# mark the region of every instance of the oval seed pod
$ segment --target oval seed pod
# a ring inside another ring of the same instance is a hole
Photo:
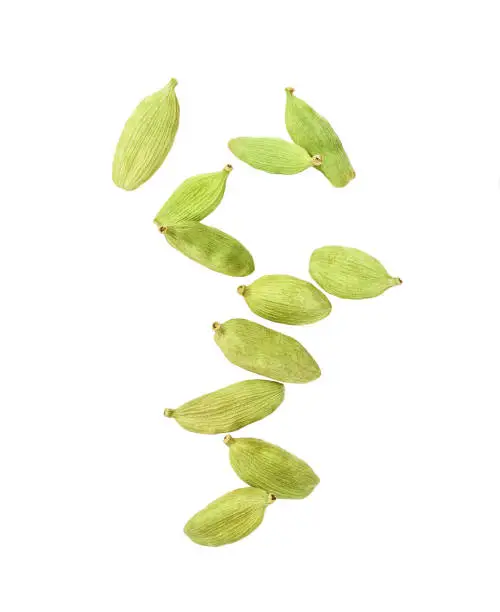
[[[184,533],[194,542],[201,545],[214,547],[233,543],[245,537],[255,530],[262,522],[267,506],[275,501],[275,496],[259,489],[248,487],[235,490],[220,497],[192,517],[185,526]]]
[[[144,183],[160,168],[172,146],[176,135],[179,123],[179,104],[174,90],[177,84],[176,79],[171,79],[167,86],[141,101],[126,123],[116,148],[113,164],[112,178],[116,185],[126,190],[134,190]]]
[[[256,379],[242,381],[197,398],[184,404],[177,409],[166,409],[164,414],[168,417],[172,417],[185,429],[192,432],[204,434],[215,434],[235,431],[264,418],[273,412],[283,402],[285,389],[283,384],[273,381]]]
[[[229,446],[230,456],[230,462],[237,475],[245,482],[250,485],[273,493],[277,498],[300,499],[307,497],[320,481],[318,477],[307,463],[276,445],[254,438],[233,438],[229,435],[225,435],[224,442]]]
[[[320,156],[311,157],[306,150],[297,145],[278,138],[258,138],[240,137],[229,141],[228,146],[236,157],[255,168],[269,173],[290,175],[299,173],[310,167],[321,165]]]
[[[346,155],[328,152],[323,154],[323,163],[317,169],[322,172],[324,176],[328,179],[333,186],[338,188],[345,187],[351,180],[355,178],[355,172]]]
[[[191,259],[212,270],[226,275],[239,277],[251,274],[254,270],[254,262],[251,254],[239,241],[218,229],[194,221],[166,227],[162,226],[160,230],[170,245]]]
[[[220,203],[224,195],[228,176],[232,169],[232,165],[226,165],[222,171],[194,176],[184,181],[174,192],[158,213],[154,221],[159,226],[179,224],[185,221],[200,221],[214,211]]]
[[[318,167],[335,187],[344,187],[355,177],[355,173],[339,138],[328,121],[302,100],[296,97],[293,88],[286,88],[286,99],[285,120],[288,133],[294,142],[308,151],[310,155],[321,155],[323,159],[322,164]]]
[[[215,341],[226,357],[233,364],[250,371],[279,381],[294,383],[306,383],[316,379],[321,375],[321,371],[317,363],[304,347],[296,339],[245,319],[232,319],[222,324],[218,323],[213,324]]]
[[[250,309],[256,314],[271,321],[292,325],[302,325],[316,322],[328,316],[331,311],[331,303],[325,295],[310,283],[301,279],[287,275],[265,275],[255,281],[250,285],[238,287],[238,291],[245,299]]]
[[[294,142],[305,149],[312,155],[328,151],[333,151],[342,148],[342,144],[339,138],[328,121],[304,101],[294,95],[295,89],[291,87],[286,88],[286,97],[285,120],[287,131]]]
[[[391,277],[381,263],[371,256],[357,249],[338,246],[327,246],[315,250],[311,255],[309,268],[312,278],[327,292],[338,297],[348,299],[362,299],[376,297],[391,287],[402,284],[401,278]]]

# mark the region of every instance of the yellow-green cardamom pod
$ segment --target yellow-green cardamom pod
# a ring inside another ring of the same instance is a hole
[[[306,383],[316,379],[321,375],[321,371],[317,363],[304,347],[296,339],[245,319],[231,319],[222,324],[218,323],[213,324],[215,341],[226,357],[231,363],[247,370],[282,382],[299,383]]]
[[[172,417],[185,429],[192,432],[204,434],[215,434],[235,431],[264,418],[276,410],[284,400],[285,389],[283,384],[273,381],[256,379],[242,381],[197,398],[186,403],[176,409],[166,409],[164,413],[166,417]]]
[[[261,138],[241,137],[230,140],[228,144],[229,148],[236,157],[255,168],[269,173],[290,175],[299,173],[311,167],[320,166],[322,161],[321,156],[312,156],[303,148],[293,143],[277,138]]]
[[[251,254],[239,241],[218,229],[193,221],[167,227],[163,226],[159,228],[164,235],[169,244],[189,258],[214,271],[231,276],[242,277],[251,274],[254,270],[254,262]]]
[[[174,90],[177,84],[176,79],[171,79],[169,83],[162,89],[141,101],[126,123],[123,130],[116,148],[113,164],[112,178],[116,185],[126,190],[134,190],[144,183],[160,168],[172,146],[176,135],[179,123],[179,104]]]
[[[228,176],[232,169],[232,165],[226,165],[222,171],[194,176],[184,181],[174,192],[158,213],[154,221],[159,226],[179,224],[185,221],[201,221],[216,209],[222,200],[224,195]]]
[[[233,543],[247,536],[252,532],[262,523],[267,506],[275,501],[276,497],[272,494],[257,488],[248,487],[235,490],[220,497],[192,517],[185,526],[184,533],[194,542],[201,545],[214,547]]]
[[[331,303],[325,295],[310,283],[301,279],[288,275],[265,275],[247,286],[241,285],[237,290],[245,299],[252,312],[270,321],[292,325],[302,325],[316,322],[328,316],[331,311]]]
[[[274,494],[277,498],[300,499],[307,497],[314,489],[320,480],[308,464],[294,455],[277,446],[255,438],[234,438],[227,434],[223,441],[228,445],[230,453],[230,462],[237,475],[250,486],[259,488]]]
[[[312,277],[325,291],[340,298],[351,299],[362,299],[376,297],[391,287],[402,284],[401,279],[390,276],[382,264],[376,259],[366,253],[357,249],[339,246],[325,246],[314,251],[311,256],[309,269]]]
[[[323,162],[319,168],[318,168],[334,187],[345,187],[351,180],[355,178],[355,172],[352,168],[348,159],[343,155],[333,152],[327,152],[322,155]]]
[[[317,169],[321,171],[335,187],[344,187],[355,177],[355,173],[339,138],[328,121],[302,100],[294,96],[294,88],[286,88],[286,101],[285,120],[288,133],[295,143],[307,150],[310,155],[321,155],[322,163]]]

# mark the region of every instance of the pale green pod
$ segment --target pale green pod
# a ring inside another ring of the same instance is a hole
[[[277,498],[290,499],[301,499],[307,497],[314,489],[320,480],[308,464],[294,455],[277,446],[255,438],[233,438],[229,435],[225,435],[224,442],[228,445],[230,453],[230,462],[237,475],[250,486],[259,488],[274,494]]]
[[[179,123],[179,104],[174,90],[177,84],[176,79],[171,79],[167,86],[141,101],[126,123],[116,148],[113,164],[112,178],[116,185],[126,190],[134,190],[144,183],[160,168],[172,146],[176,135]]]
[[[237,290],[245,299],[252,312],[270,321],[292,325],[302,325],[316,322],[328,316],[331,311],[331,303],[325,295],[309,282],[289,275],[265,275],[258,279],[248,286],[242,285]]]
[[[327,246],[315,250],[311,255],[309,268],[312,278],[327,292],[340,298],[351,299],[362,299],[376,297],[391,287],[402,284],[401,279],[390,276],[382,264],[375,258],[357,249],[339,246]]]
[[[345,187],[356,176],[354,171],[347,156],[338,154],[335,152],[327,152],[322,155],[323,161],[320,167],[317,168],[330,182],[333,186],[338,188]]]
[[[285,389],[283,384],[273,381],[256,379],[242,381],[228,386],[190,401],[175,409],[166,409],[164,413],[166,417],[172,417],[185,429],[192,432],[204,434],[215,434],[235,431],[264,418],[276,410],[284,400]]]
[[[214,547],[233,543],[249,535],[262,523],[267,506],[275,501],[276,497],[272,494],[256,488],[247,487],[235,490],[220,497],[192,517],[186,524],[184,530],[185,534],[194,542],[201,545]]]
[[[313,157],[303,148],[293,143],[277,138],[259,138],[241,137],[230,140],[228,144],[229,148],[236,157],[255,168],[269,173],[290,175],[299,173],[307,169],[321,164],[321,158],[317,156]]]
[[[254,262],[251,254],[238,240],[215,228],[192,221],[167,227],[161,226],[160,230],[164,235],[169,244],[189,258],[214,271],[231,276],[240,277],[250,275],[254,270]]]
[[[159,226],[178,224],[187,221],[201,221],[216,209],[222,200],[224,195],[228,176],[232,169],[232,165],[226,165],[222,171],[194,176],[184,181],[174,192],[158,213],[154,221]]]
[[[282,382],[299,383],[306,383],[316,379],[321,375],[321,371],[317,363],[304,347],[296,339],[245,319],[231,319],[222,324],[218,323],[213,324],[215,341],[226,357],[231,363],[247,370]]]
[[[342,148],[342,144],[339,138],[328,121],[304,101],[294,95],[295,89],[290,87],[286,89],[286,97],[285,120],[287,131],[294,142],[305,149],[312,155],[323,152],[336,150]]]
[[[344,187],[355,177],[355,173],[339,138],[328,121],[307,104],[306,102],[295,96],[293,88],[286,88],[286,101],[285,120],[288,133],[294,142],[308,151],[310,155],[321,155],[322,163],[317,169],[321,171],[335,187]]]

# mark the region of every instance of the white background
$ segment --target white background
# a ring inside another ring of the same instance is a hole
[[[2,66],[1,127],[1,227],[0,608],[6,612],[79,612],[252,609],[411,612],[499,612],[500,537],[498,345],[500,120],[498,7],[495,2],[261,2],[55,2],[4,3],[0,17]],[[196,436],[164,418],[162,410],[250,376],[227,362],[212,340],[211,322],[251,315],[235,289],[241,281],[203,269],[171,249],[152,224],[153,216],[177,185],[188,176],[221,169],[228,161],[234,165],[224,201],[208,222],[239,238],[255,255],[256,274],[287,273],[307,278],[311,250],[331,243],[357,247],[379,258],[404,284],[373,300],[354,302],[336,300],[331,317],[313,326],[286,330],[304,343],[323,368],[321,380],[307,385],[287,385],[287,401],[270,417],[239,432],[279,444],[308,461],[322,479],[318,489],[305,501],[279,501],[269,508],[262,526],[245,541],[215,550],[195,546],[183,533],[184,522],[214,498],[242,484],[231,470],[221,436]],[[233,158],[225,143],[235,136],[287,136],[283,119],[286,85],[331,120],[350,156],[358,176],[346,189],[335,189],[314,169],[291,177],[262,174]],[[123,124],[138,102],[176,76],[182,121],[172,153],[153,179],[134,193],[121,192],[111,181],[111,161]]]

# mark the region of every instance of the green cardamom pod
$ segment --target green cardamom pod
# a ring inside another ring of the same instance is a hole
[[[163,226],[159,228],[164,235],[169,244],[189,258],[214,271],[231,276],[241,277],[251,274],[254,270],[254,262],[251,254],[238,240],[215,228],[192,221],[167,227]]]
[[[228,445],[230,453],[230,462],[237,475],[250,486],[259,488],[272,493],[278,498],[299,499],[307,497],[314,489],[320,480],[308,464],[294,455],[277,446],[255,438],[234,438],[227,434],[223,441]]]
[[[323,161],[322,165],[318,168],[334,187],[340,188],[346,186],[351,180],[355,178],[355,172],[350,165],[350,163],[346,156],[334,153],[327,152],[322,155]]]
[[[222,171],[194,176],[184,181],[174,192],[158,213],[154,221],[159,226],[179,224],[185,221],[201,221],[216,209],[224,195],[228,176],[232,169],[232,165],[226,165]]]
[[[310,156],[306,150],[296,144],[277,138],[260,138],[240,137],[229,141],[228,146],[236,157],[255,168],[269,173],[290,175],[300,173],[308,168],[320,166],[322,161],[320,156]]]
[[[312,277],[320,286],[325,291],[340,298],[351,299],[362,299],[376,297],[391,287],[402,284],[401,279],[390,276],[385,268],[378,260],[358,249],[338,246],[325,246],[314,251],[311,256],[309,270]]]
[[[316,379],[321,375],[321,371],[317,363],[304,347],[296,339],[245,319],[231,319],[222,324],[218,323],[213,324],[215,341],[228,360],[235,365],[263,376],[283,382],[298,383],[306,383]]]
[[[319,154],[322,158],[322,163],[317,169],[321,171],[335,187],[344,187],[355,177],[355,173],[339,138],[328,121],[314,110],[304,101],[294,96],[294,88],[286,88],[286,101],[285,120],[288,133],[294,142],[305,149],[309,154],[315,156]]]
[[[328,121],[307,104],[307,103],[294,95],[295,89],[290,87],[286,89],[286,97],[285,120],[287,131],[294,142],[308,151],[312,155],[318,153],[329,151],[334,151],[343,147],[339,138]]]
[[[287,275],[267,275],[261,277],[248,286],[241,285],[237,290],[245,299],[252,312],[268,320],[289,325],[302,325],[316,322],[328,316],[331,311],[331,303],[325,295],[310,283],[295,277]]]
[[[179,124],[179,104],[174,90],[177,84],[176,79],[171,79],[169,83],[162,89],[141,101],[126,123],[119,140],[115,153],[113,164],[112,178],[116,185],[126,190],[134,190],[147,181],[162,165],[173,144]]]
[[[166,409],[164,413],[166,417],[172,417],[185,429],[192,432],[204,434],[215,434],[235,431],[264,418],[276,410],[284,400],[285,389],[283,384],[273,381],[256,379],[242,381],[228,386],[190,401],[175,409]]]
[[[195,543],[206,546],[219,546],[233,543],[247,536],[252,532],[262,523],[267,506],[275,501],[276,497],[272,494],[256,488],[248,487],[235,490],[220,497],[192,517],[185,526],[184,532]]]

